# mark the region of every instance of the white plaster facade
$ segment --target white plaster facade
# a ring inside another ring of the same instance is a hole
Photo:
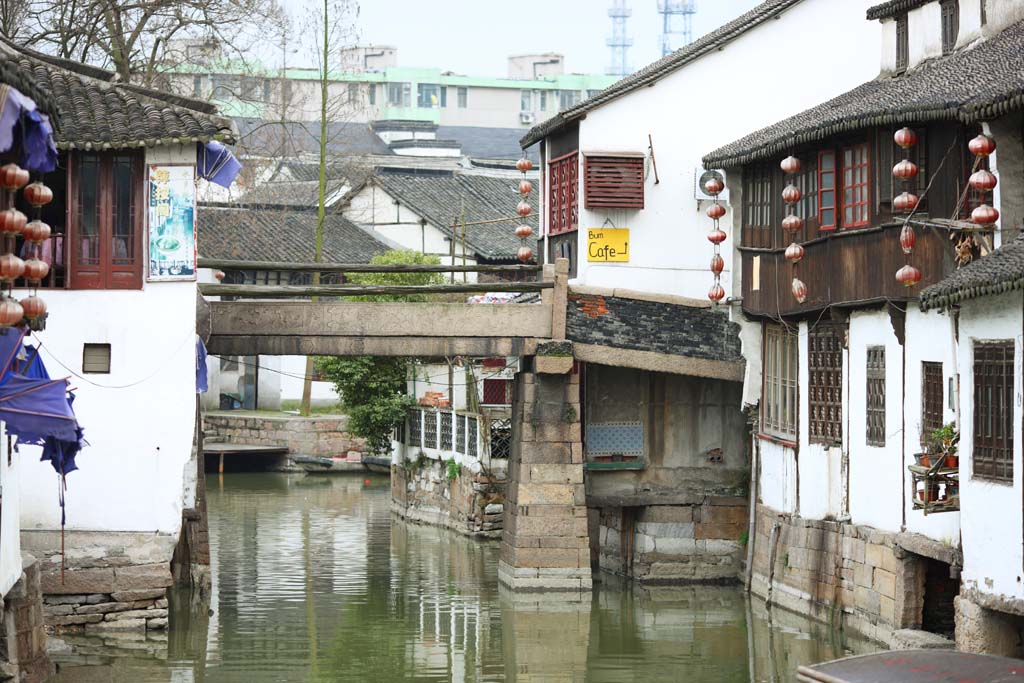
[[[22,561],[20,539],[20,519],[17,513],[20,508],[20,487],[21,457],[11,457],[9,464],[5,454],[0,461],[0,525],[0,596],[0,600],[20,578],[22,571]],[[0,430],[0,438],[2,438],[5,430]]]
[[[695,173],[699,176],[702,156],[712,149],[807,108],[873,78],[877,73],[875,61],[881,38],[877,23],[864,20],[872,0],[804,0],[776,17],[743,33],[721,48],[707,54],[665,76],[650,87],[642,87],[587,112],[580,122],[579,144],[581,169],[577,275],[572,283],[671,294],[704,299],[713,280],[708,266],[711,250],[705,238],[712,221],[704,214],[710,202],[695,199]],[[645,209],[592,211],[585,208],[582,175],[583,155],[596,152],[647,153]],[[629,227],[631,256],[629,263],[587,263],[586,229],[602,227]],[[815,57],[801,60],[797,87],[787,87],[792,77],[793,53],[785,47],[800,44],[799,53]],[[656,184],[648,148],[651,135],[660,183]],[[547,223],[547,191],[541,190],[541,221]],[[730,292],[731,264],[727,262],[722,285]],[[723,255],[731,251],[731,238],[722,245]],[[732,219],[727,214],[722,224],[727,226]],[[840,42],[849,49],[835,50]]]

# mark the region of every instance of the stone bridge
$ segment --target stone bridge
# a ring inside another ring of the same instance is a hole
[[[513,405],[513,439],[499,572],[501,581],[515,590],[588,591],[592,585],[584,487],[579,376],[574,371],[572,344],[566,340],[568,261],[562,259],[545,268],[541,282],[378,287],[351,285],[275,286],[201,284],[196,326],[212,355],[362,355],[436,357],[460,355],[474,357],[521,356],[521,370],[516,377]],[[536,267],[452,266],[372,266],[344,264],[279,264],[200,260],[199,267],[314,272],[428,272],[542,270]],[[540,293],[540,302],[519,304],[345,302],[333,297],[379,295],[462,294],[495,290]],[[328,300],[267,300],[273,297],[332,297]],[[215,297],[239,297],[228,302]]]

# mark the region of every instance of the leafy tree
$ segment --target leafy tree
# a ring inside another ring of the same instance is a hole
[[[342,407],[348,415],[350,432],[366,440],[370,448],[377,453],[386,453],[390,448],[390,436],[393,429],[404,421],[407,410],[414,404],[414,399],[406,394],[407,381],[413,360],[409,358],[358,356],[354,357],[323,357],[316,359],[316,364],[323,378],[332,382],[341,397]],[[441,283],[444,277],[438,273],[361,273],[349,275],[352,284],[382,285],[424,285]],[[410,251],[394,250],[375,257],[371,262],[376,265],[440,264],[437,257]],[[423,295],[355,297],[357,301],[425,301],[428,297]]]

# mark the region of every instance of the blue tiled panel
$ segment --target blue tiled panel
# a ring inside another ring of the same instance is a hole
[[[586,449],[588,455],[609,455],[620,454],[624,456],[644,456],[644,431],[642,422],[613,422],[611,423],[594,423],[586,425]]]

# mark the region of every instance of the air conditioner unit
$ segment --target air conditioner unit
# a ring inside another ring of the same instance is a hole
[[[531,124],[535,123],[536,119],[536,114],[532,112],[520,112],[520,120],[522,124]]]
[[[722,193],[717,198],[724,202],[729,202],[729,189],[725,171],[720,169],[710,170],[706,170],[699,166],[694,172],[694,198],[699,201],[705,200],[709,201],[715,198],[707,193],[704,188],[706,182],[711,178],[717,176],[725,184],[725,188]]]

